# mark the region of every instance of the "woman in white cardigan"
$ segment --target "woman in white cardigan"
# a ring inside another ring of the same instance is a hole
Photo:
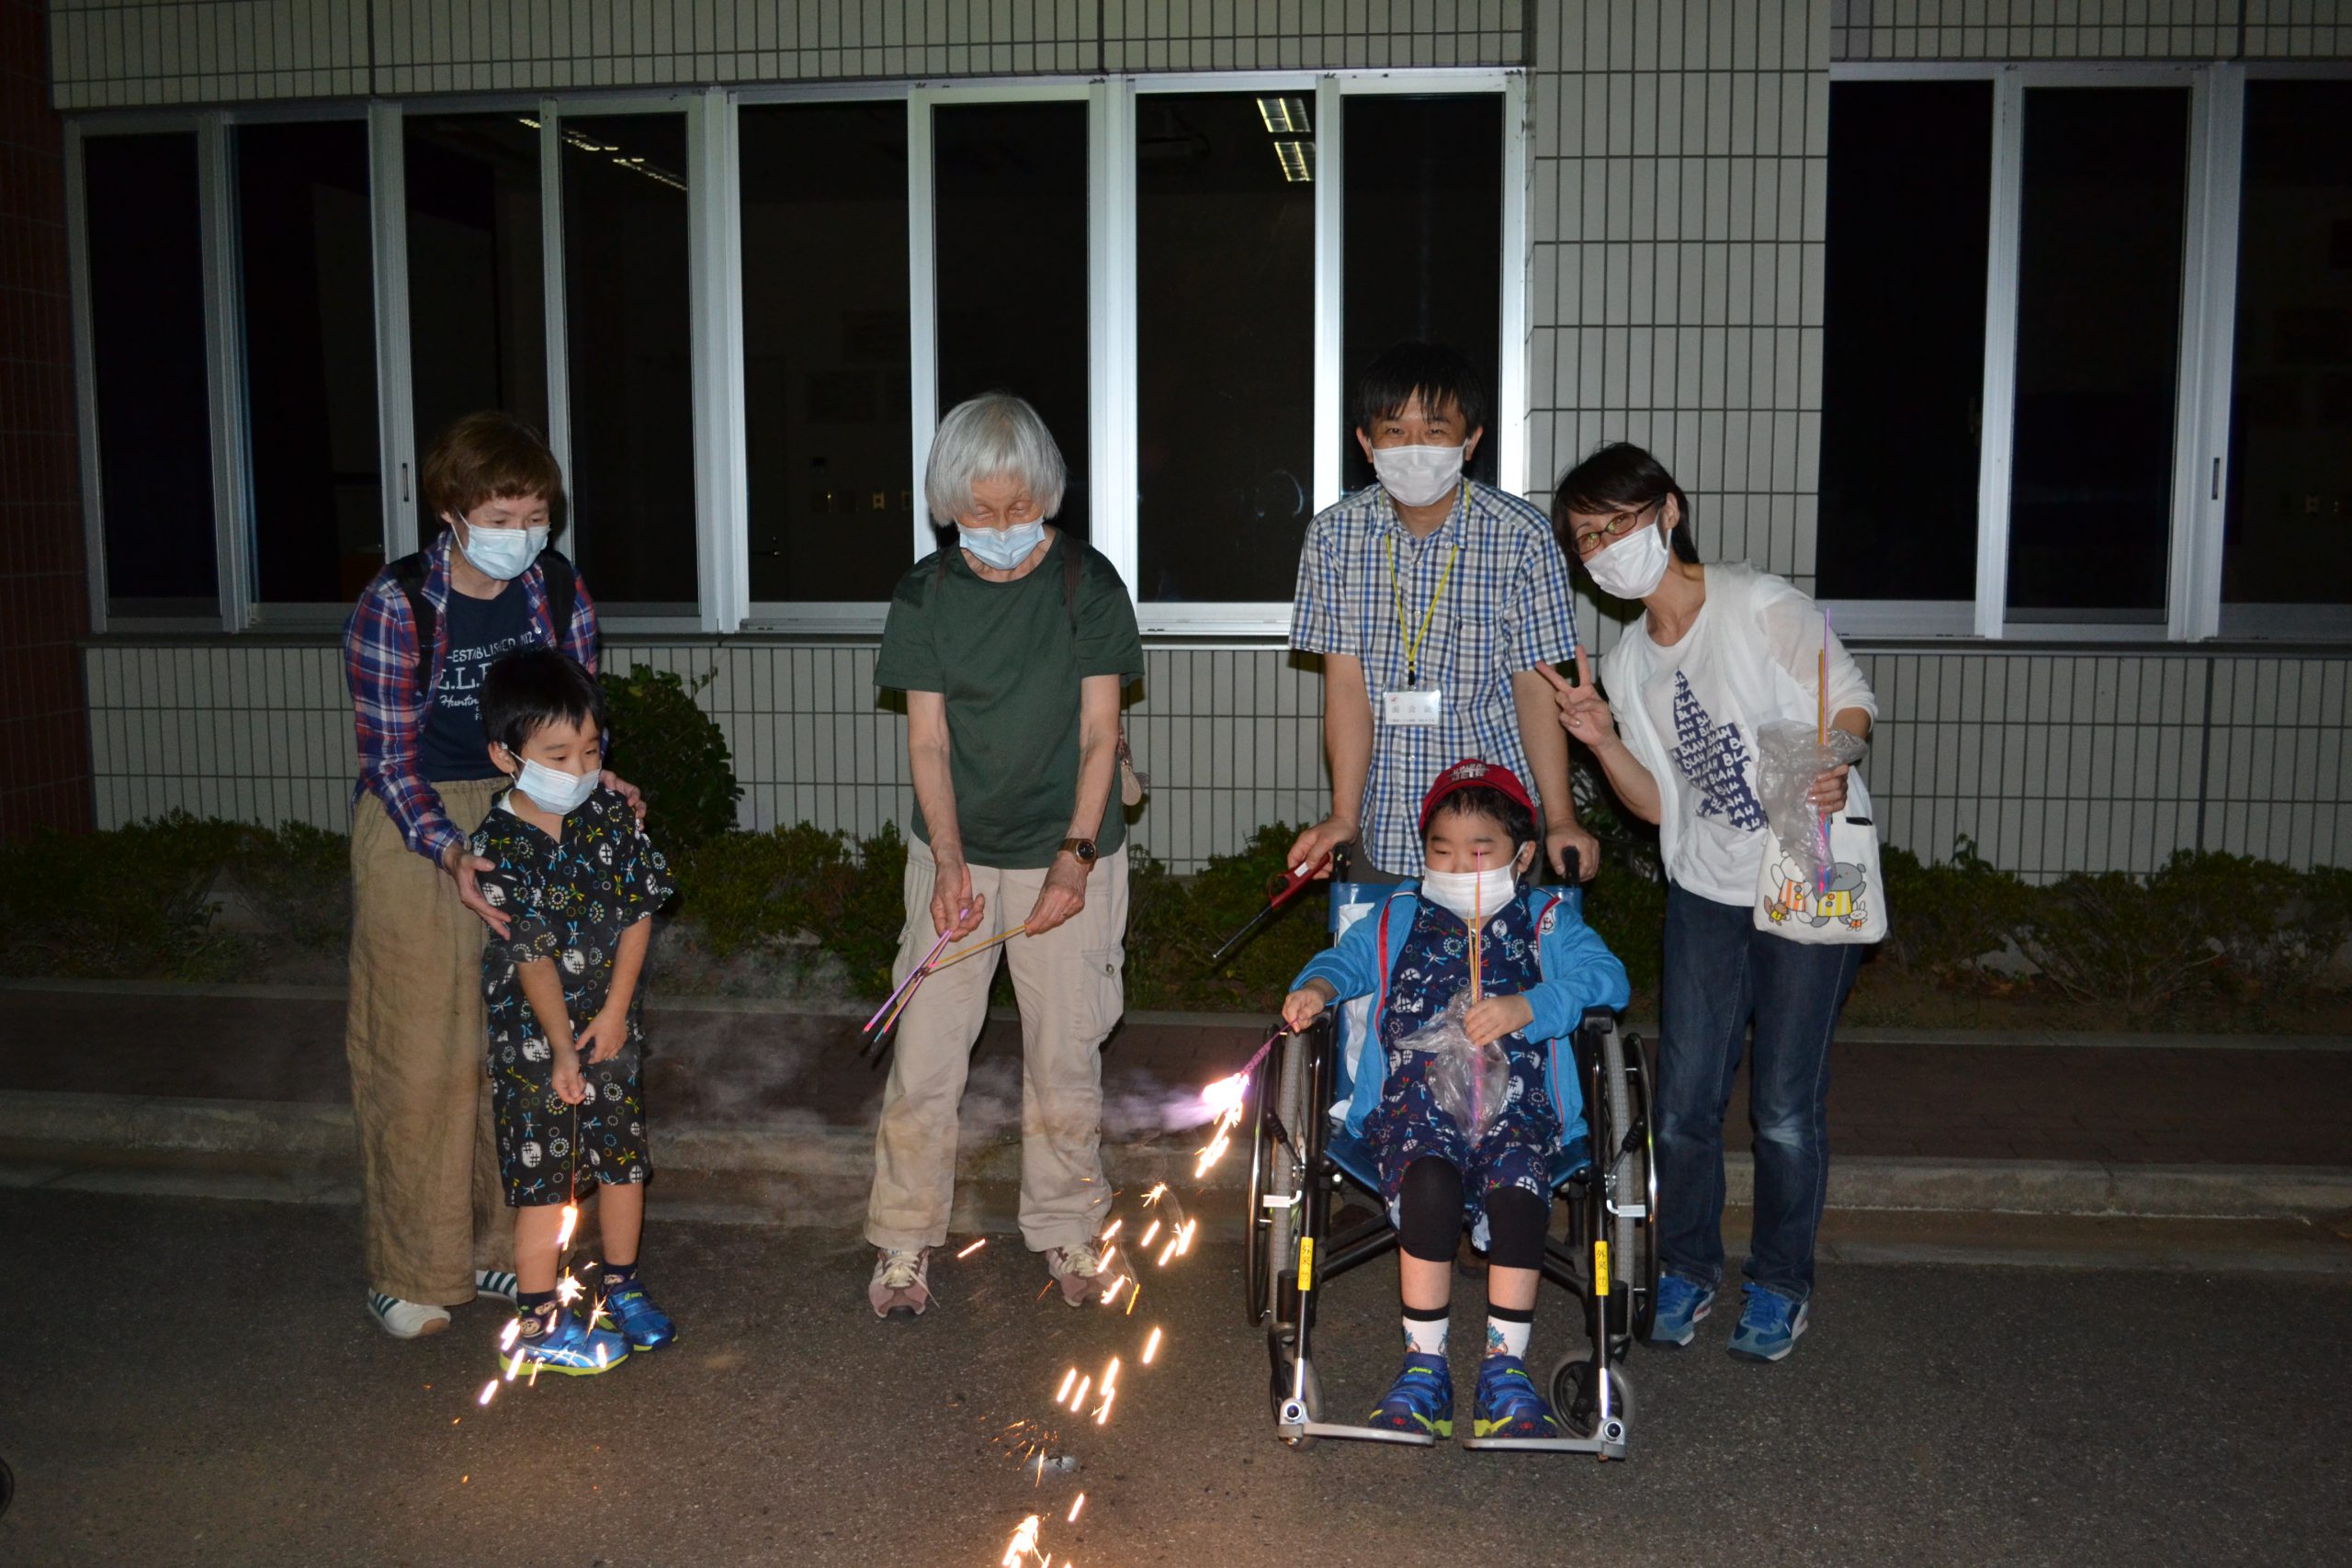
[[[1826,1175],[1826,1107],[1829,1039],[1860,960],[1858,945],[1805,945],[1754,928],[1753,908],[1770,838],[1757,792],[1756,737],[1764,724],[1794,717],[1812,724],[1825,705],[1833,727],[1866,739],[1878,712],[1870,688],[1811,599],[1788,582],[1742,563],[1702,563],[1690,537],[1688,498],[1648,452],[1620,443],[1604,447],[1564,475],[1555,489],[1555,525],[1562,544],[1604,593],[1642,604],[1644,613],[1602,661],[1603,697],[1580,650],[1577,686],[1554,676],[1563,728],[1591,750],[1626,808],[1658,826],[1668,886],[1656,1144],[1661,1200],[1659,1289],[1654,1342],[1689,1345],[1723,1279],[1724,1118],[1749,1025],[1755,1026],[1750,1104],[1755,1129],[1755,1204],[1743,1314],[1729,1348],[1736,1356],[1777,1361],[1805,1330]],[[1839,764],[1815,778],[1811,799],[1824,812],[1844,807],[1848,768]]]

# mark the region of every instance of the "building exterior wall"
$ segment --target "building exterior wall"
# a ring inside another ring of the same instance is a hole
[[[0,841],[44,828],[85,829],[91,820],[90,766],[76,642],[88,629],[74,411],[62,123],[48,101],[43,7],[28,0],[0,0]]]
[[[846,1],[796,5],[591,0],[378,2],[369,31],[359,8],[316,0],[58,5],[52,25],[56,100],[62,108],[500,89],[918,75],[1492,64],[1529,73],[1529,438],[1537,485],[1602,439],[1629,438],[1658,450],[1691,491],[1702,548],[1812,583],[1819,430],[1828,68],[1840,60],[2342,56],[2340,8],[2306,0],[1355,0]],[[2302,864],[2352,863],[2352,803],[2342,739],[2352,719],[2352,652],[2175,645],[2071,648],[1951,640],[1859,646],[1885,714],[1867,770],[1890,842],[1940,859],[1964,837],[1993,862],[2037,877],[2108,867],[2146,871],[2180,849],[2222,849]],[[324,638],[103,639],[86,651],[98,820],[112,825],[172,808],[341,825],[351,777],[350,720],[335,650]],[[1154,646],[1130,728],[1154,788],[1136,840],[1182,870],[1238,845],[1259,823],[1311,818],[1324,809],[1317,674],[1280,647]],[[712,676],[699,698],[729,735],[752,828],[806,820],[863,833],[910,813],[902,722],[875,698],[872,643],[742,638],[618,639],[609,660]],[[1583,604],[1584,626],[1603,649],[1623,626]]]

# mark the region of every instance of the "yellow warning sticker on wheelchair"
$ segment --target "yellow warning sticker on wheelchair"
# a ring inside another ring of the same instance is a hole
[[[1594,1246],[1594,1294],[1599,1297],[1605,1297],[1610,1293],[1611,1277],[1608,1242],[1604,1239],[1596,1239]]]
[[[1300,1236],[1298,1250],[1297,1288],[1301,1292],[1311,1291],[1315,1238],[1308,1236]]]

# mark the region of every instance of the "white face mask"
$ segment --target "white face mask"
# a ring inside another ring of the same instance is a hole
[[[1420,885],[1423,895],[1468,923],[1476,919],[1493,917],[1516,893],[1516,876],[1513,865],[1508,864],[1474,873],[1453,873],[1425,870]]]
[[[1045,522],[1041,519],[1001,528],[972,528],[958,525],[958,536],[962,547],[992,570],[1010,570],[1019,566],[1045,539]]]
[[[498,529],[468,525],[459,536],[459,548],[469,561],[485,575],[498,581],[511,581],[527,568],[543,549],[550,530],[546,526],[512,529]]]
[[[1662,526],[1655,525],[1639,529],[1609,545],[1584,561],[1586,570],[1600,589],[1622,599],[1641,600],[1656,590],[1667,573],[1671,558]]]
[[[583,804],[597,786],[600,773],[573,774],[525,759],[516,781],[522,792],[547,812],[565,817]]]
[[[1458,446],[1401,446],[1373,449],[1372,459],[1377,479],[1397,503],[1412,507],[1429,506],[1445,498],[1460,485],[1465,449]]]

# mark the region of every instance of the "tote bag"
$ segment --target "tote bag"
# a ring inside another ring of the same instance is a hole
[[[1770,829],[1753,912],[1754,929],[1804,943],[1875,943],[1887,935],[1889,916],[1882,874],[1880,849],[1869,795],[1858,773],[1849,773],[1847,807],[1828,818],[1826,828],[1832,864],[1826,879],[1810,880]]]

